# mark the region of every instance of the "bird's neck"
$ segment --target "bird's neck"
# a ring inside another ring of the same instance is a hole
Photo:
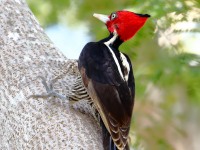
[[[115,48],[117,51],[119,47],[123,42],[120,38],[116,32],[113,33],[109,33],[111,34],[106,38],[100,41],[101,42],[102,42],[110,46]]]

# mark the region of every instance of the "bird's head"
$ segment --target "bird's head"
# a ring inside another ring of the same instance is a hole
[[[119,11],[111,13],[111,15],[110,15],[94,14],[93,16],[97,18],[106,24],[107,27],[110,33],[112,33],[116,32],[122,41],[125,41],[129,39],[134,36],[137,31],[143,26],[146,21],[150,16],[151,15],[145,14],[138,14],[133,12],[122,10],[124,11]]]

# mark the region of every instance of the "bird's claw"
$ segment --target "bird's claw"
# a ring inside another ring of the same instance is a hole
[[[47,83],[45,78],[41,76],[36,77],[39,78],[42,80],[42,84],[43,84],[46,90],[47,94],[35,95],[30,95],[29,98],[46,98],[53,97],[57,97],[61,99],[66,99],[66,96],[64,96],[58,93],[53,90],[53,84],[55,81],[52,82],[52,80],[49,84],[49,86]]]

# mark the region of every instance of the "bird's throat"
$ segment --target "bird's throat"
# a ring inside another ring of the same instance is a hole
[[[106,38],[102,40],[103,44],[104,42],[105,44],[115,48],[117,51],[119,47],[123,42],[120,38],[118,34],[115,32],[111,33],[110,34],[107,38]]]

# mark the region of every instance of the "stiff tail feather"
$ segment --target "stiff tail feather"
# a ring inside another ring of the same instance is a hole
[[[103,144],[104,150],[119,150],[114,143],[111,136],[105,126],[102,120],[100,120],[100,124],[102,128],[103,142]],[[124,149],[125,150],[130,150],[128,145],[128,143]]]

